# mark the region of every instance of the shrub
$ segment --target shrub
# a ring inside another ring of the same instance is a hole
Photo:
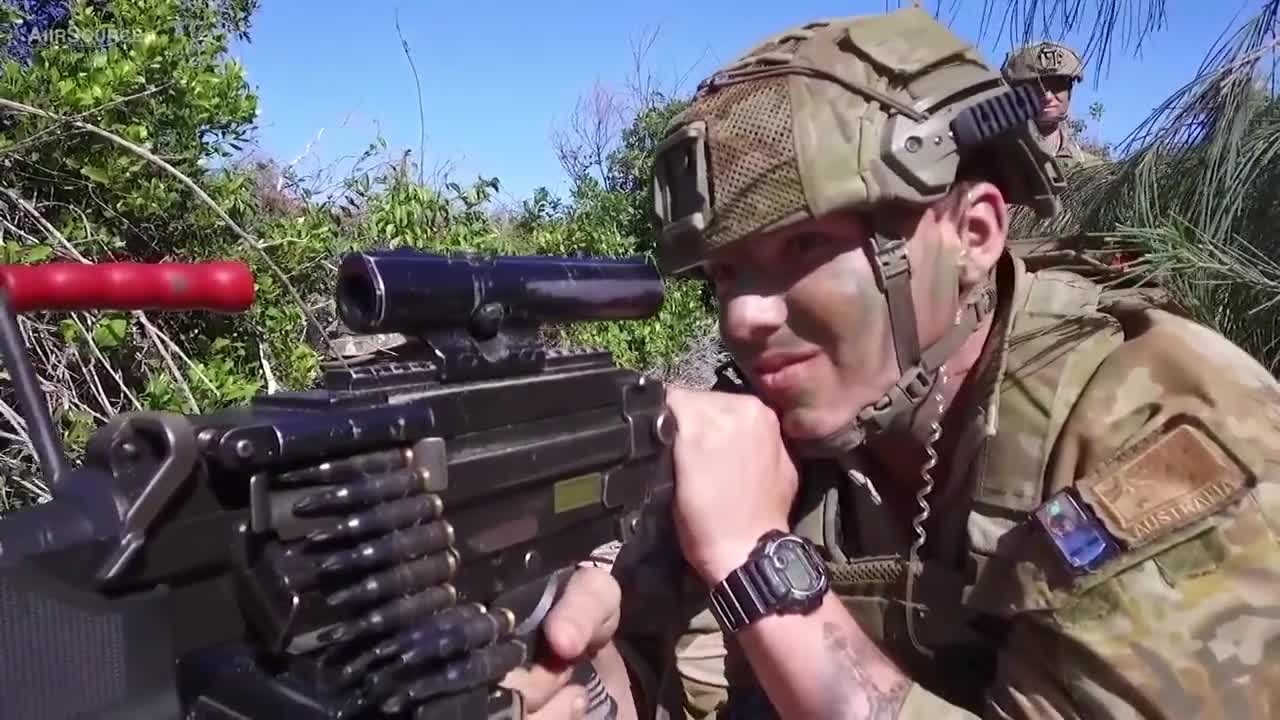
[[[253,307],[241,315],[92,312],[30,314],[19,321],[73,463],[93,430],[115,413],[135,409],[207,412],[247,401],[257,393],[312,386],[318,377],[317,322],[331,315],[336,261],[341,252],[368,248],[411,247],[434,252],[631,256],[649,254],[645,154],[678,101],[651,103],[639,110],[607,157],[610,185],[579,181],[566,201],[537,191],[513,220],[494,209],[497,178],[420,183],[406,156],[390,156],[376,139],[334,193],[322,196],[308,189],[318,178],[301,177],[270,159],[245,155],[258,105],[239,65],[225,54],[230,37],[247,38],[256,0],[134,0],[47,2],[27,0],[5,11],[11,31],[1,37],[0,114],[0,243],[8,263],[144,261],[244,260],[256,274],[257,294]],[[593,323],[550,330],[554,342],[605,347],[623,364],[661,373],[711,321],[694,285],[673,281],[659,317],[645,322]],[[0,509],[47,497],[9,387],[0,385],[0,474]]]

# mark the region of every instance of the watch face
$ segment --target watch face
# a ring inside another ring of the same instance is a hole
[[[806,549],[797,541],[790,540],[777,543],[771,553],[775,568],[783,575],[795,594],[804,595],[817,591],[820,587],[821,579],[819,575],[811,565]]]

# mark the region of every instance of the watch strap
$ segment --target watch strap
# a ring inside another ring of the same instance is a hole
[[[769,613],[775,603],[775,599],[769,596],[766,584],[755,581],[752,565],[757,556],[754,552],[752,557],[743,565],[733,571],[711,591],[710,604],[712,613],[722,628],[730,632],[735,632],[759,619]]]
[[[710,609],[722,629],[728,633],[734,633],[768,614],[807,613],[821,603],[821,597],[829,587],[825,564],[810,541],[796,535],[773,529],[760,538],[745,562],[714,587],[710,594]],[[818,583],[816,588],[800,596],[793,596],[794,590],[772,554],[777,552],[779,546],[791,543],[798,545],[801,550],[798,556],[792,551],[790,560],[801,562],[808,566]]]

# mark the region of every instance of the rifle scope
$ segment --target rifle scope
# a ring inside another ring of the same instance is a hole
[[[339,317],[354,332],[417,333],[433,329],[474,327],[482,307],[487,314],[501,308],[500,318],[486,317],[487,322],[549,323],[600,320],[644,319],[656,315],[663,302],[663,281],[657,269],[645,259],[574,258],[551,256],[485,256],[473,254],[435,254],[407,249],[346,254],[340,263],[336,290]]]

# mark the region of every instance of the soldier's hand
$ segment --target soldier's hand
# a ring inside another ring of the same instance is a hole
[[[584,688],[569,683],[574,665],[583,660],[591,659],[608,644],[618,627],[621,596],[619,586],[609,572],[598,568],[579,568],[569,580],[561,597],[548,613],[542,628],[546,643],[545,657],[528,669],[520,668],[508,674],[502,684],[521,693],[524,698],[529,720],[565,720],[585,717],[586,695]]]
[[[785,448],[776,414],[754,396],[692,390],[668,386],[667,404],[675,416],[679,429],[674,447],[675,483],[674,523],[686,561],[710,585],[719,581],[745,561],[762,534],[772,529],[787,530],[789,512],[798,487],[797,471]]]

